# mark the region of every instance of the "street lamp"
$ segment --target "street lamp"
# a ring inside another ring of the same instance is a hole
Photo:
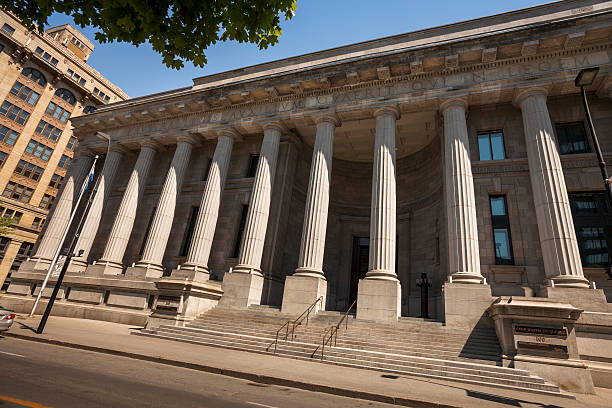
[[[429,319],[428,307],[429,301],[429,290],[432,286],[432,281],[428,278],[426,273],[422,273],[420,278],[416,282],[416,286],[421,288],[421,313],[420,318],[424,318]]]
[[[612,190],[611,181],[608,175],[605,162],[603,158],[591,116],[587,101],[585,87],[591,85],[594,81],[599,71],[599,67],[593,67],[591,68],[587,68],[580,71],[575,80],[575,86],[580,87],[583,105],[587,121],[598,160],[600,169],[606,190],[609,204],[612,207]]]

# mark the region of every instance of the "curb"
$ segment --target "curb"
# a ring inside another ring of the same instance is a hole
[[[449,405],[427,401],[398,397],[318,384],[312,384],[306,382],[233,370],[229,370],[198,364],[145,355],[98,347],[66,342],[57,340],[27,336],[13,333],[5,332],[1,336],[65,347],[112,355],[184,368],[241,379],[263,384],[289,387],[309,391],[317,392],[390,404],[418,408],[461,408],[454,405]]]

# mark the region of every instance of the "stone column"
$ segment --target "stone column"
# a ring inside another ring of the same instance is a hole
[[[180,271],[188,271],[195,277],[201,273],[206,274],[197,278],[201,280],[207,280],[209,275],[208,262],[217,222],[220,205],[228,170],[233,144],[238,134],[228,130],[219,132],[217,143],[199,210],[192,240],[185,263],[181,267]]]
[[[448,243],[449,269],[450,282],[455,283],[483,283],[485,278],[481,275],[474,188],[466,120],[467,101],[459,98],[445,101],[440,107],[444,120],[444,169]]]
[[[334,129],[340,124],[336,116],[323,116],[316,119],[317,130],[313,152],[301,242],[298,267],[293,275],[286,278],[282,304],[282,311],[287,313],[300,314],[319,297],[323,297],[320,309],[325,309],[327,283],[322,270],[328,217],[329,193],[331,181]]]
[[[91,169],[93,162],[93,153],[84,150],[70,167],[69,174],[66,178],[61,192],[56,199],[56,203],[46,229],[35,254],[32,260],[35,262],[33,269],[38,270],[47,270],[50,263],[53,258],[70,219],[71,213],[85,178]]]
[[[188,165],[194,141],[188,137],[181,137],[178,141],[176,150],[163,186],[159,200],[146,241],[141,260],[132,268],[128,268],[125,275],[137,278],[159,278],[164,275],[162,261],[170,234],[175,212],[176,202],[181,189],[185,172]]]
[[[274,123],[264,126],[264,138],[262,143],[258,165],[253,184],[242,242],[239,254],[239,260],[237,266],[233,269],[233,273],[225,273],[223,281],[224,294],[219,304],[234,307],[247,307],[251,304],[260,304],[264,280],[261,271],[261,265],[270,209],[271,198],[281,134],[281,123]]]
[[[547,91],[542,88],[531,88],[518,91],[515,101],[521,108],[526,142],[530,177],[543,258],[546,278],[553,281],[555,286],[585,288],[589,286],[588,281],[584,277],[563,171],[546,103]]]
[[[91,267],[93,273],[98,274],[117,275],[122,273],[122,260],[131,234],[139,203],[141,199],[149,172],[151,166],[158,147],[154,142],[144,142],[141,147],[141,150],[127,185],[116,217],[101,259],[94,265],[88,267],[88,272]]]
[[[369,266],[365,279],[359,282],[358,290],[357,319],[384,321],[396,321],[401,313],[401,288],[395,272],[396,244],[396,156],[395,151],[396,121],[399,117],[399,110],[389,107],[377,110],[374,114],[376,121],[376,131],[374,151],[371,206]]]
[[[87,259],[97,233],[104,205],[109,196],[116,173],[123,155],[123,148],[114,145],[109,152],[106,158],[96,193],[93,199],[88,213],[75,248],[75,252],[77,256],[82,249],[82,255],[74,257],[68,270],[70,272],[84,272],[87,266]]]
[[[24,241],[19,241],[15,239],[11,239],[6,249],[3,257],[0,263],[0,289],[5,281],[9,273],[14,261],[18,254],[20,248]]]

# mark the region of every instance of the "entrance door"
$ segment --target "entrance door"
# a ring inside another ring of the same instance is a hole
[[[348,308],[357,298],[359,280],[364,278],[368,270],[369,250],[369,237],[353,237],[353,249],[352,256],[351,275],[350,286],[349,301]]]

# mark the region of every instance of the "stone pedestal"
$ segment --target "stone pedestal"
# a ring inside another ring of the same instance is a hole
[[[487,318],[486,312],[495,299],[491,294],[491,289],[489,285],[476,285],[469,283],[445,283],[443,287],[444,304],[445,322],[447,326],[472,329],[478,325],[483,326],[491,326],[491,321]]]
[[[604,291],[599,289],[581,288],[557,287],[541,287],[536,296],[550,299],[562,303],[567,303],[577,308],[591,312],[595,312],[612,313],[612,304],[608,304]]]
[[[201,314],[216,306],[223,293],[221,286],[218,282],[208,281],[208,275],[200,272],[175,270],[170,277],[163,278],[155,283],[159,294],[151,315],[146,324],[146,329],[152,329],[164,324],[182,326],[196,318]]]
[[[391,323],[396,322],[401,313],[401,286],[398,280],[378,279],[363,279],[359,281],[358,290],[357,319],[367,320],[386,323]]]
[[[263,275],[256,273],[225,273],[222,286],[223,290],[223,296],[219,302],[219,307],[241,308],[245,308],[252,304],[260,304],[263,288],[264,280]]]
[[[125,274],[126,278],[131,279],[141,279],[152,278],[154,279],[162,277],[164,271],[162,267],[156,264],[148,264],[144,266],[138,266],[128,267]]]
[[[567,303],[562,303],[547,299],[522,297],[504,297],[498,299],[487,311],[488,315],[493,320],[502,351],[502,358],[504,366],[527,370],[557,385],[565,391],[594,394],[593,380],[587,364],[580,359],[575,329],[575,325],[583,311]]]
[[[294,275],[286,277],[281,310],[283,313],[292,314],[297,316],[303,312],[319,298],[322,297],[322,301],[315,307],[315,312],[325,309],[327,290],[327,281],[322,277],[318,277],[298,275]]]
[[[99,261],[94,264],[87,266],[85,273],[88,276],[115,276],[123,274],[123,267],[122,263],[109,261]]]

